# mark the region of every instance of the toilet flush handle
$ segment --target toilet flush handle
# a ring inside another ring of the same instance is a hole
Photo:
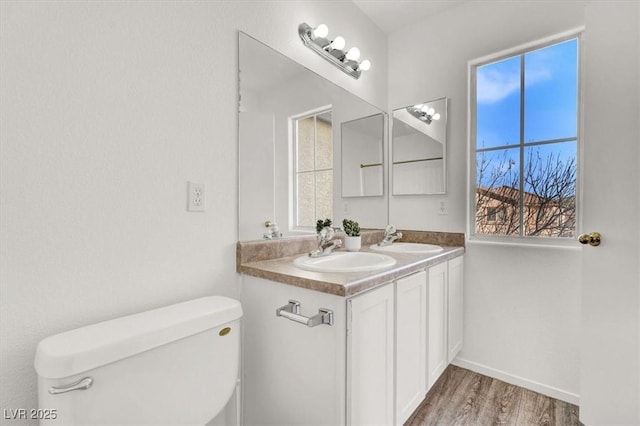
[[[62,387],[51,387],[48,392],[53,395],[64,393],[76,390],[86,390],[90,388],[93,384],[94,379],[91,377],[86,377],[76,382]]]

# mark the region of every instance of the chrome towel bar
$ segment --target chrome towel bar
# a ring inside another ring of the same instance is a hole
[[[293,300],[289,300],[288,304],[276,309],[276,316],[280,316],[288,319],[292,321],[312,327],[323,324],[329,325],[333,325],[333,311],[323,308],[319,308],[318,312],[319,313],[311,317],[306,317],[300,314],[300,302]]]

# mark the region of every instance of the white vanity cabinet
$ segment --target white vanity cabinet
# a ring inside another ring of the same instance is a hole
[[[242,380],[244,425],[336,425],[394,424],[395,300],[394,283],[389,283],[349,298],[329,294],[245,275],[242,277],[243,331],[243,376]],[[276,309],[288,304],[289,300],[300,302],[300,315],[310,317],[318,313],[319,308],[332,310],[333,324],[310,327],[276,315]]]
[[[242,380],[244,424],[279,425],[402,425],[423,400],[431,382],[436,380],[448,364],[448,357],[461,347],[461,319],[451,317],[463,314],[459,302],[448,301],[448,277],[461,276],[462,262],[457,266],[448,266],[455,258],[351,297],[343,297],[246,275],[242,276],[243,330],[243,376]],[[309,327],[276,314],[277,309],[287,305],[291,299],[299,302],[299,315],[312,318],[321,309],[332,310],[334,324]],[[461,282],[451,287],[451,295],[461,296]],[[448,331],[448,324],[456,324],[456,329]]]
[[[347,300],[347,317],[347,425],[370,425],[374,424],[389,425],[394,424],[394,332],[395,328],[394,307],[394,284],[388,284]]]
[[[247,275],[243,275],[241,284],[243,309],[242,328],[243,333],[241,386],[243,397],[243,425],[345,425],[347,400],[346,391],[347,328],[346,299],[342,297]],[[287,304],[290,299],[300,302],[300,314],[306,316],[316,315],[320,307],[333,310],[333,325],[306,326],[276,315],[276,309]]]
[[[463,255],[452,259],[447,262],[428,268],[427,313],[427,333],[428,337],[427,348],[427,391],[432,387],[440,376],[462,348],[463,342]]]
[[[427,390],[430,389],[446,368],[448,355],[447,350],[447,316],[448,312],[447,293],[447,285],[448,271],[447,262],[430,267],[428,271],[427,310],[427,321],[428,327],[427,334],[428,338],[427,345]]]
[[[447,362],[450,363],[455,358],[462,348],[463,344],[463,280],[464,276],[463,259],[463,255],[452,259],[448,261],[448,328],[447,344],[448,350],[448,355]]]
[[[395,286],[396,304],[396,388],[395,396],[396,406],[396,414],[395,425],[403,425],[423,400],[426,393],[426,372],[427,310],[427,271],[422,271],[411,275],[398,279]]]

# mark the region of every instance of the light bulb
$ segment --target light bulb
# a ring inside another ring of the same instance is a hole
[[[346,57],[346,59],[349,60],[357,61],[359,59],[360,55],[360,51],[357,47],[353,47],[347,52]]]
[[[433,116],[433,115],[435,112],[434,108],[429,108],[427,112],[428,115]]]
[[[422,104],[418,104],[413,107],[413,108],[417,110],[422,110],[422,109],[424,105]]]
[[[431,117],[435,120],[439,120],[440,119],[440,115],[441,114],[437,113]]]
[[[318,38],[325,38],[328,34],[328,29],[327,25],[323,24],[321,24],[316,28],[312,31],[314,38],[320,37]]]
[[[360,65],[359,68],[360,70],[365,71],[369,70],[371,66],[371,62],[368,60],[363,60]]]
[[[429,106],[428,105],[424,105],[419,109],[423,112],[427,114],[428,114],[429,108]]]
[[[340,50],[344,48],[346,43],[344,38],[340,36],[338,36],[332,41],[330,45],[331,49],[335,49]]]

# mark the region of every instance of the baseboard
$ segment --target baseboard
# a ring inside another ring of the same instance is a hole
[[[543,394],[550,397],[577,405],[579,405],[579,395],[550,386],[533,381],[514,375],[477,363],[457,357],[451,363],[457,366],[463,368],[515,385]]]

